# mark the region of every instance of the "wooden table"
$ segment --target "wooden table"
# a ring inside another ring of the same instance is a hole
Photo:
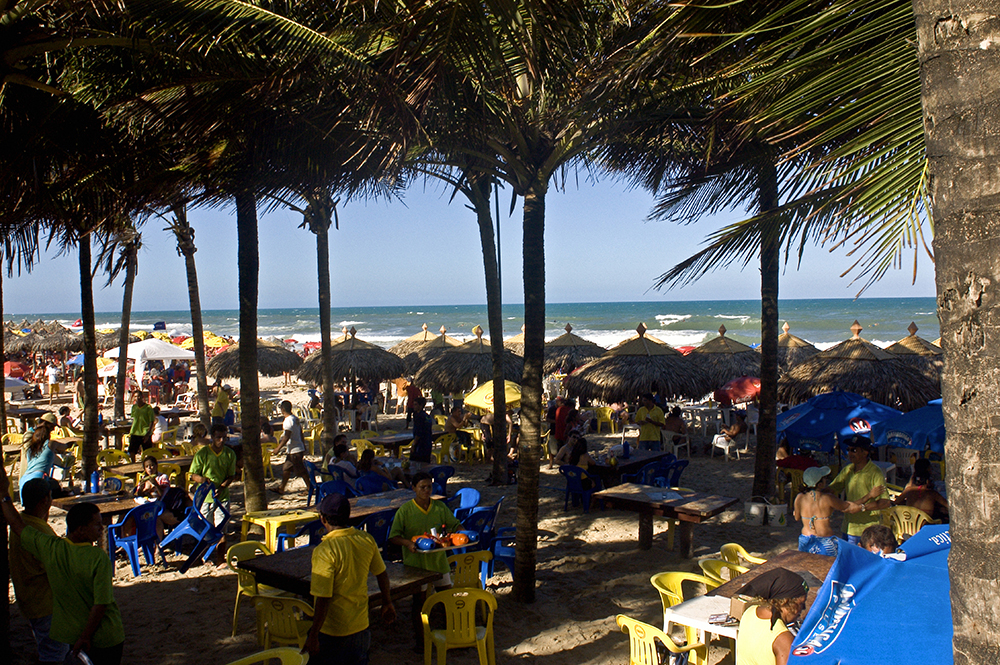
[[[115,448],[119,450],[125,450],[124,443],[124,435],[130,432],[132,426],[131,421],[105,421],[104,428],[107,432],[107,437],[115,436]]]
[[[787,550],[769,559],[763,564],[751,567],[749,571],[711,591],[708,595],[722,596],[730,598],[736,595],[743,586],[758,576],[768,571],[781,567],[802,575],[810,587],[807,599],[807,607],[812,603],[819,588],[825,579],[836,557],[812,554],[793,550]]]
[[[652,548],[653,515],[679,520],[680,550],[683,558],[691,558],[693,553],[693,530],[695,525],[719,514],[740,500],[736,498],[693,492],[679,492],[678,491],[629,483],[595,493],[594,498],[603,502],[607,507],[639,513],[639,548],[647,550]]]
[[[132,509],[142,504],[132,497],[123,493],[114,495],[96,494],[86,494],[70,497],[52,499],[52,506],[68,512],[72,506],[82,503],[93,503],[98,507],[105,527],[113,523],[115,518],[123,515]],[[107,529],[101,531],[100,546],[108,552]]]
[[[265,530],[264,544],[273,552],[276,548],[278,534],[319,518],[318,508],[314,506],[296,510],[271,510],[248,512],[243,517],[241,540],[246,541],[251,523],[260,526]],[[358,523],[369,515],[388,510],[395,510],[415,497],[415,492],[408,490],[395,490],[348,499],[351,506],[351,523]]]
[[[121,476],[131,476],[143,472],[143,462],[130,463],[105,467],[102,470]],[[175,464],[181,467],[182,471],[186,472],[189,470],[193,460],[193,456],[180,456],[182,457],[166,458],[158,461],[158,463],[169,464]]]
[[[311,558],[314,547],[301,547],[270,555],[258,557],[238,562],[237,566],[253,573],[257,582],[306,597],[310,597],[311,567]],[[407,566],[397,563],[386,563],[386,569],[389,577],[391,597],[394,601],[405,596],[413,596],[416,604],[422,603],[423,587],[442,578],[440,573]],[[368,575],[369,608],[375,608],[381,606],[381,594],[375,577]]]
[[[35,407],[19,407],[12,405],[8,405],[6,411],[6,416],[15,418],[21,421],[22,425],[30,425],[34,420],[43,415],[51,412],[47,410]]]
[[[398,457],[400,447],[412,441],[414,439],[412,432],[402,432],[392,435],[382,435],[369,438],[368,440],[373,443],[379,444],[386,448],[391,450],[391,456]]]
[[[172,409],[161,410],[159,415],[163,417],[168,419],[173,418],[178,418],[190,416],[194,411],[188,409],[184,409],[170,408]]]
[[[600,462],[594,467],[601,478],[604,487],[612,487],[619,484],[621,476],[636,473],[649,463],[654,462],[665,457],[671,453],[660,451],[651,451],[631,449],[629,458],[616,457],[617,463],[614,467],[606,462]]]

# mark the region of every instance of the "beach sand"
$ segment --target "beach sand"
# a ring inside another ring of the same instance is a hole
[[[552,665],[628,663],[628,637],[617,629],[615,615],[622,613],[658,626],[663,625],[660,598],[648,580],[652,574],[668,570],[699,571],[698,558],[717,558],[721,544],[737,541],[753,553],[768,557],[796,547],[798,526],[749,526],[743,523],[743,502],[751,493],[754,457],[728,461],[703,455],[704,438],[694,437],[695,453],[681,479],[682,487],[740,498],[738,505],[694,529],[695,559],[685,560],[666,548],[665,523],[654,519],[653,549],[639,551],[637,514],[610,510],[563,509],[564,482],[558,471],[541,464],[536,602],[526,605],[513,601],[510,574],[501,564],[489,587],[499,600],[494,625],[497,663],[525,662]],[[123,663],[219,665],[256,652],[254,611],[250,602],[241,602],[238,636],[230,637],[237,582],[234,572],[203,564],[183,575],[175,572],[183,559],[172,554],[166,567],[143,568],[143,574],[134,580],[124,557],[118,556],[115,573],[116,598],[124,620],[126,639]],[[407,599],[397,605],[398,619],[391,627],[384,624],[373,614],[371,665],[396,665],[423,661],[414,651]],[[514,526],[517,486],[489,487],[483,482],[491,470],[483,464],[458,465],[448,491],[472,485],[482,492],[481,505],[492,505],[502,496],[506,497],[496,526]],[[16,664],[33,662],[34,646],[28,626],[14,603],[11,590],[11,632]],[[261,380],[262,397],[287,398],[297,405],[307,402],[305,388],[283,389],[280,378]],[[294,479],[280,499],[269,493],[269,508],[304,507],[306,494],[302,480]],[[234,484],[234,513],[230,542],[238,540],[243,484]],[[620,435],[588,435],[592,453],[620,442]],[[477,663],[475,649],[449,651],[449,663]],[[732,663],[725,640],[712,647],[710,662]],[[402,430],[403,416],[379,416],[380,428]],[[65,531],[61,512],[55,511],[50,521],[58,533]],[[271,460],[280,478],[281,456]]]

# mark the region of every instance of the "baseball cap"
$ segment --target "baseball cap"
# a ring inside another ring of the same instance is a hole
[[[872,449],[872,443],[870,438],[860,435],[853,435],[845,440],[843,443],[843,448],[860,448],[870,452]]]
[[[57,425],[57,420],[55,415],[50,412],[48,412],[42,415],[41,415],[39,419],[48,423],[52,425]]]
[[[343,494],[337,493],[332,493],[325,497],[319,506],[319,512],[323,515],[336,516],[342,521],[347,520],[350,516],[350,511],[351,507],[349,501]]]
[[[820,480],[831,473],[831,469],[827,466],[821,467],[810,467],[803,472],[803,481],[806,487],[815,487]]]

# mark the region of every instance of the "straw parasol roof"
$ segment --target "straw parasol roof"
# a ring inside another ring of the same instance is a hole
[[[786,321],[782,327],[783,332],[778,338],[778,360],[780,372],[786,372],[794,366],[819,353],[818,349],[809,342],[790,333],[790,326]],[[760,352],[760,346],[756,351]]]
[[[10,355],[26,353],[30,353],[37,336],[34,332],[24,333],[17,331],[4,337],[4,350],[5,354]]]
[[[298,354],[288,350],[283,344],[257,339],[257,350],[258,372],[265,376],[279,376],[286,372],[290,372],[299,368],[304,362]],[[209,376],[221,378],[239,377],[239,344],[235,343],[216,355],[209,362],[206,370]]]
[[[98,350],[107,350],[119,346],[119,330],[110,329],[98,331],[96,335],[96,344]],[[139,337],[130,333],[127,342],[129,344],[136,342],[141,341]]]
[[[719,336],[694,349],[687,357],[700,371],[706,382],[702,394],[712,391],[739,377],[760,375],[760,355],[752,348],[738,341],[725,336],[726,330],[725,325],[719,325]]]
[[[64,328],[54,320],[52,323],[36,334],[31,349],[36,352],[77,351],[83,350],[83,337]]]
[[[872,401],[906,411],[921,407],[931,400],[941,396],[939,388],[921,373],[899,360],[897,356],[860,338],[861,326],[856,320],[851,328],[853,337],[804,361],[779,378],[778,397],[780,401],[792,404],[803,402],[812,396],[837,390],[857,393]]]
[[[940,347],[916,335],[918,328],[914,321],[907,328],[909,335],[886,348],[886,351],[897,355],[900,361],[912,366],[937,385],[940,391],[940,377],[944,366],[943,351]]]
[[[422,327],[422,331],[398,343],[388,350],[403,359],[406,374],[414,374],[424,362],[438,356],[448,349],[460,346],[461,341],[446,335],[446,328],[441,326],[439,336],[429,332],[426,322]]]
[[[646,334],[647,327],[641,322],[636,330],[638,335],[623,342],[601,356],[583,365],[567,377],[566,386],[571,395],[608,402],[633,400],[637,395],[655,391],[664,396],[680,396],[697,397],[704,394],[700,387],[705,383],[694,365],[685,356],[661,340]]]
[[[571,372],[589,361],[599,357],[605,353],[605,349],[595,343],[580,337],[572,333],[572,327],[568,322],[564,328],[566,332],[553,340],[545,343],[543,371],[547,373],[555,372],[560,368],[567,372]]]
[[[504,347],[508,350],[517,355],[523,357],[524,351],[524,325],[522,324],[520,333],[504,341]]]
[[[493,380],[493,367],[490,343],[483,335],[483,329],[477,325],[472,331],[477,337],[457,347],[447,349],[437,357],[427,361],[414,377],[414,383],[422,388],[436,389],[448,393],[468,391],[477,379],[480,384]],[[523,359],[505,349],[502,356],[503,379],[519,383],[523,373]]]
[[[335,378],[347,380],[360,379],[375,386],[381,381],[395,378],[404,375],[404,363],[399,357],[379,347],[356,338],[357,330],[352,327],[349,332],[350,336],[345,339],[332,345],[331,352]],[[297,372],[297,376],[307,382],[319,385],[323,384],[322,353],[318,352],[310,355],[302,364]]]

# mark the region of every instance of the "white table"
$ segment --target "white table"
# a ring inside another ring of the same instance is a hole
[[[873,461],[873,463],[881,469],[886,481],[887,482],[893,485],[897,485],[896,478],[896,465],[892,462]]]
[[[726,626],[709,623],[709,616],[716,614],[729,614],[731,599],[721,596],[713,596],[703,595],[687,600],[664,611],[664,632],[668,634],[669,624],[673,623],[694,628],[700,631],[734,639],[738,636],[738,626]]]
[[[710,423],[715,424],[718,419],[719,411],[718,406],[698,405],[696,406],[689,406],[683,409],[692,416],[692,420],[697,422],[700,428],[702,436],[705,436],[707,427]]]

